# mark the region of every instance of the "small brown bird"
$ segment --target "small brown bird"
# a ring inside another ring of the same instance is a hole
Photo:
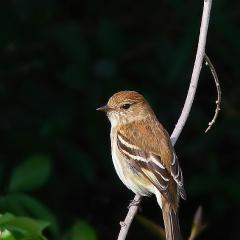
[[[162,210],[166,235],[166,240],[180,240],[181,236],[178,218],[178,210],[179,196],[186,200],[186,196],[183,184],[183,175],[176,155],[167,132],[159,122],[152,109],[143,96],[137,92],[133,91],[122,91],[115,94],[111,97],[106,105],[97,109],[106,113],[111,123],[111,145],[112,157],[115,169],[122,182],[131,190],[136,194],[143,196],[148,196],[155,193],[158,203]]]

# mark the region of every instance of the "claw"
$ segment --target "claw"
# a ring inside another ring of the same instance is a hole
[[[131,200],[128,206],[128,209],[132,207],[133,206],[139,206],[140,202],[140,200],[136,200],[135,199]]]

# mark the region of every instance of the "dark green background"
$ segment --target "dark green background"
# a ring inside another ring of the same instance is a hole
[[[52,221],[52,227],[46,233],[49,238],[58,240],[74,231],[74,223],[80,224],[87,235],[96,234],[98,239],[116,239],[119,228],[118,222],[123,219],[127,211],[126,207],[133,195],[120,181],[115,173],[110,156],[109,123],[105,116],[95,111],[97,107],[105,103],[112,94],[120,90],[136,90],[141,92],[149,101],[163,125],[171,132],[177,120],[184,102],[191,75],[196,49],[203,1],[159,0],[142,1],[128,0],[111,1],[83,0],[44,0],[40,1],[22,0],[0,1],[0,134],[1,138],[0,153],[0,213],[6,212]],[[239,234],[240,195],[239,154],[239,110],[240,70],[239,66],[240,44],[240,1],[214,0],[213,5],[206,51],[214,64],[218,73],[222,88],[223,101],[219,118],[216,124],[208,134],[203,133],[214,113],[216,96],[214,82],[209,69],[203,65],[198,90],[190,117],[178,142],[176,148],[184,173],[186,190],[188,195],[187,201],[181,202],[180,221],[185,239],[189,234],[193,215],[199,205],[203,205],[204,219],[209,225],[200,239],[236,239]],[[155,198],[142,201],[142,214],[156,222],[162,223],[160,210],[157,205]],[[157,239],[136,220],[130,230],[128,239]]]

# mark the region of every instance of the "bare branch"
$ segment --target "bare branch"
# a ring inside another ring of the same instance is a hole
[[[198,81],[201,69],[202,68],[203,58],[205,55],[205,49],[207,34],[209,22],[211,8],[212,2],[211,0],[204,0],[204,3],[202,19],[199,38],[198,47],[197,51],[193,70],[190,84],[186,100],[180,116],[173,132],[171,136],[171,140],[174,146],[182,131],[190,112],[194,98],[198,83]]]
[[[208,28],[211,8],[212,0],[204,0],[202,19],[200,30],[198,46],[195,61],[189,88],[183,109],[177,123],[171,136],[171,141],[174,146],[178,139],[187,120],[191,109],[195,94],[196,90],[201,69],[202,68],[203,58],[205,54],[205,48]],[[124,222],[121,223],[121,227],[119,235],[117,240],[125,240],[130,226],[136,213],[139,207],[134,205],[130,207]],[[137,195],[133,199],[139,201],[141,197]]]
[[[126,237],[131,224],[133,220],[135,215],[136,215],[138,209],[138,205],[131,205],[129,208],[129,210],[127,215],[124,221],[122,222],[120,222],[121,228],[118,238],[118,240],[124,240]],[[141,198],[141,196],[136,194],[133,201],[140,202]]]
[[[216,88],[217,90],[217,94],[216,107],[214,116],[210,122],[208,123],[208,127],[205,131],[205,133],[209,131],[215,123],[219,113],[221,104],[221,89],[218,77],[215,69],[211,61],[207,55],[205,54],[204,58],[206,62],[206,66],[207,64],[210,68],[212,74],[215,81]]]

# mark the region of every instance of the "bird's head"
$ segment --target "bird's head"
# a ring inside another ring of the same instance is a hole
[[[121,124],[126,124],[135,121],[139,120],[143,120],[145,118],[150,114],[152,114],[152,112],[151,108],[148,103],[143,96],[139,93],[135,91],[121,91],[117,93],[116,93],[109,99],[107,104],[104,106],[97,109],[97,110],[106,112],[107,115],[113,127],[114,126]]]

